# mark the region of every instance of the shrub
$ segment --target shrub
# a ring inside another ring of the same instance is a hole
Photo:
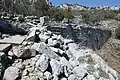
[[[116,20],[120,21],[120,13],[116,15],[118,16],[115,17]]]
[[[62,21],[64,19],[63,10],[59,9],[57,9],[57,11],[55,13],[53,19],[54,17],[54,20],[58,21]]]
[[[64,18],[71,19],[73,18],[72,12],[65,10],[53,7],[53,9],[52,7],[49,13],[51,14],[49,15],[51,19],[52,18],[56,21],[62,21]]]
[[[94,10],[96,9],[92,10],[80,11],[80,15],[82,15],[84,21],[89,24],[92,25],[97,25],[99,21],[105,20],[114,19],[116,18],[116,14],[118,14],[118,12],[117,11],[107,10]]]
[[[105,19],[114,19],[116,15],[116,12],[111,10],[112,11],[104,11],[103,15]]]
[[[35,9],[37,13],[36,12],[37,16],[47,16],[49,11],[50,6],[47,4],[45,0],[37,0],[34,4]]]
[[[64,10],[63,12],[64,18],[71,19],[73,18],[72,12],[70,11],[68,11]]]
[[[118,39],[120,39],[120,27],[118,27],[115,31],[115,37]]]

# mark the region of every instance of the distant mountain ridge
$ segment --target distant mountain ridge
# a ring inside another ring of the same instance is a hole
[[[92,9],[103,10],[120,10],[120,7],[118,6],[100,6],[92,7],[88,7],[78,4],[72,4],[64,3],[66,4],[61,4],[59,7],[59,8],[64,9],[68,9],[68,8],[72,10],[88,10]]]
[[[59,7],[63,9],[68,9],[69,8],[73,10],[86,10],[88,8],[79,4],[61,4]]]

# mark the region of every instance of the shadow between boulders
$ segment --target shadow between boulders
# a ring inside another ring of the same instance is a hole
[[[19,28],[16,26],[11,26],[13,25],[8,22],[8,21],[1,19],[0,20],[0,30],[1,34],[9,34],[10,36],[15,35],[26,35],[28,32],[21,28]]]
[[[8,67],[12,65],[13,61],[14,60],[9,59],[7,55],[5,54],[1,56],[1,63],[2,67],[1,72],[1,79],[3,76],[5,71]]]

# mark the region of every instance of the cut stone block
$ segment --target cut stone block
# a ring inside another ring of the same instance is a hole
[[[7,38],[2,39],[1,38],[0,43],[5,44],[19,44],[17,45],[21,44],[22,44],[22,43],[25,39],[26,37],[25,36],[15,35],[16,36],[11,36]]]
[[[2,52],[6,52],[11,48],[11,44],[0,44],[0,51]]]

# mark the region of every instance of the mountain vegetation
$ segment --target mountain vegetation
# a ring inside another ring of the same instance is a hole
[[[120,18],[119,14],[120,12],[120,11],[110,10],[98,10],[95,9],[91,10],[85,10],[74,12],[76,11],[72,11],[73,13],[74,14],[78,16],[78,15],[82,15],[82,17],[85,23],[87,23],[91,25],[98,25],[98,22],[104,20],[110,20],[115,19],[116,20],[120,20],[119,18]]]
[[[42,16],[48,16],[52,19],[57,21],[61,21],[65,18],[69,18],[69,19],[73,17],[72,13],[71,13],[69,9],[69,11],[67,10],[63,10],[53,6],[52,6],[51,2],[49,5],[46,1],[47,0],[35,0],[37,1],[31,0],[0,0],[0,7],[1,5],[0,10],[2,12],[4,11],[12,14],[16,14],[29,15],[35,15],[39,17]]]

